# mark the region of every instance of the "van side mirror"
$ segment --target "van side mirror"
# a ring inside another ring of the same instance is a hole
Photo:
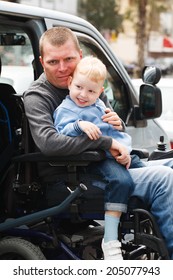
[[[160,89],[156,86],[148,84],[143,84],[142,86],[141,84],[140,90],[139,105],[140,107],[141,117],[147,119],[152,119],[160,117],[160,116],[162,112],[162,100],[161,93]]]
[[[159,81],[161,77],[161,71],[158,67],[152,66],[145,66],[143,70],[142,75],[142,79],[144,83],[140,87],[139,101],[139,105],[141,116],[141,118],[148,119],[152,119],[160,117],[160,116],[162,112],[162,102],[161,91],[156,85]]]
[[[3,46],[9,46],[20,45],[24,45],[26,44],[26,40],[24,36],[22,35],[17,34],[13,33],[7,33],[5,34],[0,34],[0,45]]]
[[[149,84],[155,85],[160,81],[161,77],[161,72],[160,68],[153,66],[146,66],[143,68],[142,75],[142,79],[144,83]]]

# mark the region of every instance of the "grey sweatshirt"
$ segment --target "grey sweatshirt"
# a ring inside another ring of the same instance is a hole
[[[44,72],[30,87],[24,94],[24,102],[25,112],[28,119],[32,136],[38,150],[40,150],[43,154],[48,155],[58,156],[63,155],[71,155],[78,154],[84,151],[89,150],[97,150],[95,149],[107,150],[111,147],[112,141],[111,137],[101,136],[98,140],[94,141],[90,140],[87,135],[84,135],[76,137],[71,137],[60,134],[58,134],[54,126],[53,119],[53,113],[56,108],[62,101],[68,93],[68,89],[60,89],[55,87],[48,82],[46,78]],[[51,176],[57,174],[62,172],[62,168],[53,168],[46,164],[41,164],[40,175],[46,177],[50,182],[53,177]],[[101,98],[105,103],[107,107],[111,107],[110,106],[104,93]]]

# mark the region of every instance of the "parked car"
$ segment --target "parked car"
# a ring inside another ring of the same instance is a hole
[[[162,57],[158,58],[148,57],[147,59],[146,57],[145,64],[148,65],[154,65],[158,66],[161,70],[162,72],[162,76],[164,76],[171,75],[173,72],[173,58],[171,57]]]
[[[162,78],[157,85],[161,90],[162,96],[162,113],[160,117],[156,119],[158,120],[157,121],[162,128],[163,128],[167,135],[169,140],[171,149],[173,149],[173,78]],[[139,89],[141,84],[143,83],[142,79],[134,79],[132,80],[133,84],[137,90],[138,94],[139,93]]]

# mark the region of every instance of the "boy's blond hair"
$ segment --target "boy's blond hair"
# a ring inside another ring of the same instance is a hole
[[[104,82],[106,78],[107,74],[106,66],[103,64],[101,60],[93,56],[87,56],[83,58],[82,58],[79,63],[78,63],[74,72],[74,75],[77,71],[78,72],[84,75],[85,75],[91,79],[91,80],[95,82],[102,81]]]

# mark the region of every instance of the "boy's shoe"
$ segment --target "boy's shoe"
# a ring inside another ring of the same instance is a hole
[[[117,240],[113,240],[105,243],[103,238],[102,243],[102,248],[104,256],[104,260],[123,260],[121,249],[121,243]]]

